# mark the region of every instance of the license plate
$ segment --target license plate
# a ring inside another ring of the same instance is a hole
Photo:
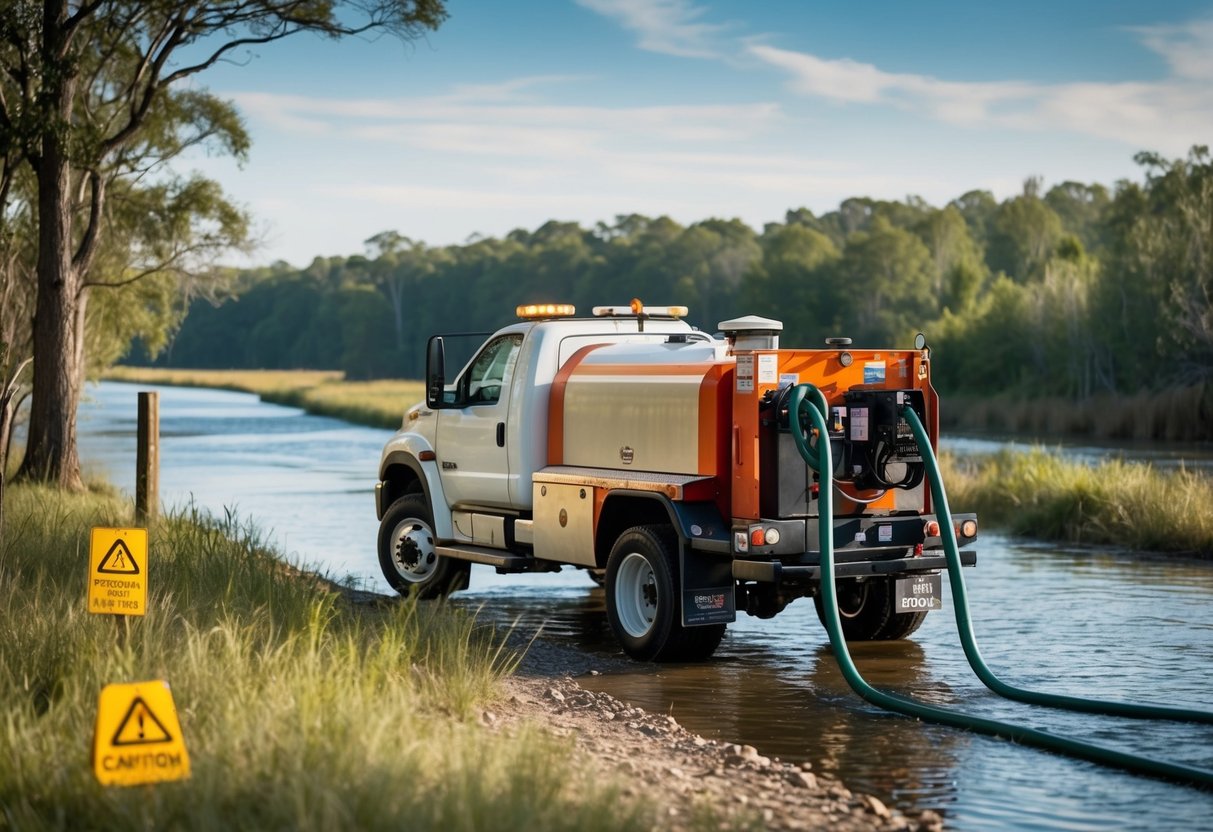
[[[940,574],[924,574],[898,579],[895,584],[895,610],[899,613],[909,613],[940,609],[942,605],[942,578]]]

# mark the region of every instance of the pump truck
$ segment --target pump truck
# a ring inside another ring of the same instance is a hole
[[[569,565],[590,571],[604,586],[610,626],[627,654],[638,660],[691,661],[710,657],[739,610],[767,619],[798,598],[812,598],[824,624],[820,523],[832,526],[836,604],[846,640],[888,640],[908,637],[941,602],[941,572],[947,565],[919,443],[905,417],[912,410],[933,449],[938,440],[938,397],[930,383],[930,351],[920,334],[913,350],[853,349],[849,338],[827,338],[824,349],[779,349],[781,322],[751,315],[721,322],[716,337],[689,326],[686,307],[595,306],[592,317],[577,317],[571,305],[520,305],[517,322],[492,334],[453,379],[446,378],[444,337],[432,336],[427,348],[425,401],[411,408],[383,450],[376,489],[379,558],[385,577],[398,592],[431,599],[467,587],[471,563],[490,565],[502,573],[557,570]],[[976,516],[962,513],[949,519],[963,566],[975,566]],[[811,387],[824,395],[827,417],[823,430],[810,421],[793,392]],[[808,463],[819,457],[832,460],[828,477]],[[812,455],[819,443],[828,443],[830,454]]]

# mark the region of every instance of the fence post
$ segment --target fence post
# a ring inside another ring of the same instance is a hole
[[[135,506],[136,522],[144,527],[157,516],[159,501],[159,429],[158,392],[140,391],[138,395],[138,414],[135,492]]]

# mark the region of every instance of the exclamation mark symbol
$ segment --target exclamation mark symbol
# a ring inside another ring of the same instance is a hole
[[[141,711],[138,715],[138,719],[139,731],[138,736],[141,741],[145,738],[144,725],[144,716]]]

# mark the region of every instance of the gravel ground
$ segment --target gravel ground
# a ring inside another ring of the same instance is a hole
[[[728,827],[782,830],[942,830],[942,818],[930,810],[911,818],[887,807],[877,797],[855,793],[836,780],[814,773],[808,763],[794,765],[761,755],[754,747],[705,739],[682,728],[672,716],[650,713],[607,694],[585,690],[576,679],[627,666],[628,660],[588,655],[566,644],[541,638],[532,641],[517,672],[505,681],[505,698],[481,717],[486,725],[499,730],[524,721],[542,724],[558,735],[572,738],[579,751],[595,759],[594,769],[612,771],[626,784],[625,794],[658,801],[659,813],[653,828],[673,830],[701,829],[705,808]]]

